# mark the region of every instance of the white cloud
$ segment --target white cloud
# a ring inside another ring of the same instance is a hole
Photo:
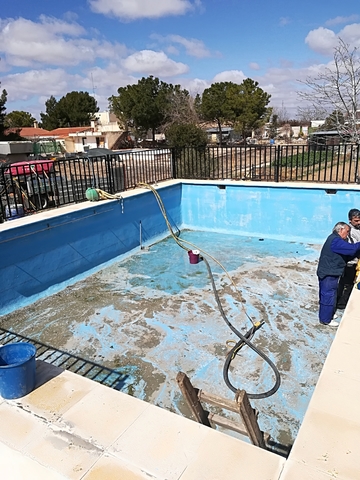
[[[353,23],[355,24],[348,25],[343,28],[339,33],[338,36],[347,43],[351,45],[352,46],[360,47],[360,23]]]
[[[182,15],[193,9],[194,5],[189,0],[89,0],[90,8],[96,13],[113,16],[123,20],[134,20],[142,18],[158,18],[173,15]]]
[[[359,15],[355,14],[347,17],[339,16],[336,17],[332,19],[330,19],[325,22],[325,25],[330,26],[338,25],[339,24],[343,24],[351,22],[355,22],[355,21],[359,20]]]
[[[213,81],[214,82],[216,83],[221,82],[226,82],[241,83],[247,78],[242,71],[236,70],[231,70],[229,71],[225,71],[221,72],[214,76]]]
[[[346,26],[336,34],[333,30],[321,27],[317,29],[310,31],[305,40],[309,47],[316,52],[327,56],[331,55],[332,56],[334,52],[334,48],[338,45],[339,38],[340,38],[351,47],[360,46],[360,23],[356,23]]]
[[[10,19],[0,22],[0,52],[5,56],[7,64],[20,67],[30,67],[38,64],[59,66],[76,65],[86,61],[92,61],[96,58],[107,58],[126,54],[126,49],[123,45],[106,42],[101,42],[95,39],[78,38],[87,33],[80,25],[42,16],[39,23],[21,18],[16,20]]]
[[[181,83],[181,86],[189,91],[191,95],[195,97],[198,93],[199,94],[201,95],[203,91],[211,85],[211,82],[208,81],[204,79],[194,78],[196,79],[184,79],[180,81],[182,82],[173,82],[176,83]]]
[[[142,50],[131,55],[123,61],[123,66],[131,72],[164,77],[180,75],[186,73],[188,70],[188,66],[182,63],[173,61],[163,52],[157,52],[150,50]]]
[[[331,55],[338,42],[338,38],[336,34],[331,30],[321,27],[320,28],[310,31],[305,39],[305,41],[312,50],[318,53],[325,55]]]
[[[9,75],[3,80],[2,85],[8,92],[8,101],[22,100],[24,101],[36,95],[43,95],[46,91],[48,99],[52,95],[56,96],[63,95],[63,92],[67,92],[70,84],[72,89],[72,83],[75,77],[71,78],[63,69],[46,69],[42,70],[29,70],[23,73],[18,73]]]
[[[203,41],[194,38],[188,39],[179,35],[170,35],[164,36],[153,34],[151,38],[160,42],[161,43],[174,43],[180,45],[184,47],[188,55],[200,58],[210,57],[211,55],[210,51],[206,47]],[[170,50],[167,48],[168,52]]]
[[[279,25],[282,26],[288,25],[290,23],[290,19],[287,17],[280,17],[279,21]]]
[[[260,68],[259,64],[255,62],[251,62],[249,65],[250,69],[255,70],[260,70]]]

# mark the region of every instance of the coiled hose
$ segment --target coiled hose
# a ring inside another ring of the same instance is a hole
[[[190,251],[184,244],[189,245],[200,251],[203,255],[201,257],[207,268],[216,302],[221,315],[227,325],[239,339],[235,346],[231,349],[226,358],[223,369],[223,377],[225,382],[229,389],[235,393],[238,391],[239,387],[233,386],[229,379],[229,371],[230,365],[242,347],[246,345],[252,349],[256,353],[270,366],[274,373],[275,377],[275,382],[273,387],[268,391],[260,393],[248,393],[249,399],[261,399],[269,397],[276,393],[281,384],[281,378],[278,370],[274,363],[270,360],[268,356],[254,345],[251,340],[255,333],[265,322],[263,321],[254,323],[244,307],[242,300],[239,301],[245,314],[252,324],[252,326],[244,335],[235,328],[228,319],[223,309],[208,260],[203,256],[206,255],[221,267],[231,282],[237,294],[239,294],[237,288],[229,274],[220,262],[209,254],[197,246],[185,240],[181,239],[175,234],[167,217],[166,211],[161,198],[157,191],[149,184],[140,183],[139,186],[150,189],[153,192],[171,235],[177,244],[186,251]]]
[[[258,354],[261,358],[267,362],[272,369],[275,375],[275,383],[273,387],[266,392],[256,394],[252,393],[246,393],[250,399],[261,399],[266,398],[274,394],[279,389],[281,382],[280,373],[274,364],[265,353],[264,353],[253,344],[251,340],[256,331],[264,324],[264,321],[254,324],[248,332],[244,335],[235,328],[227,318],[222,306],[216,287],[209,263],[206,258],[202,257],[203,260],[207,268],[214,294],[221,316],[232,331],[240,339],[232,349],[231,349],[226,358],[223,369],[223,377],[226,384],[232,391],[236,393],[239,387],[234,387],[231,383],[228,375],[231,362],[235,358],[239,351],[245,344]]]

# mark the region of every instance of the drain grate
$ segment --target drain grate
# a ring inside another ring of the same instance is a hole
[[[55,348],[51,346],[38,341],[5,329],[0,328],[0,345],[4,345],[8,343],[23,342],[32,343],[37,349],[36,359],[41,360],[53,365],[67,370],[90,379],[114,389],[121,390],[124,386],[128,376],[122,372],[112,369],[91,361],[64,351]]]

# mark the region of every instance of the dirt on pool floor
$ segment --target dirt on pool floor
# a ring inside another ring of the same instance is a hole
[[[235,397],[223,381],[223,366],[228,350],[229,340],[239,340],[220,316],[204,261],[190,265],[187,253],[169,238],[122,261],[117,261],[87,278],[27,307],[0,318],[0,326],[25,336],[109,367],[123,370],[128,376],[122,391],[178,413],[190,416],[176,382],[176,376],[179,371],[185,372],[197,388],[231,399]],[[212,255],[223,265],[237,287],[237,293],[227,275],[214,261],[209,260],[224,310],[229,321],[243,334],[253,325],[244,313],[243,306],[253,322],[264,320],[264,324],[257,332],[252,340],[276,365],[281,375],[281,388],[269,398],[250,401],[258,409],[260,428],[269,433],[274,440],[283,444],[293,443],[335,333],[318,325],[317,316],[317,280],[315,275],[319,246],[231,235],[186,231],[181,236]],[[231,364],[230,377],[232,384],[252,394],[269,391],[274,383],[274,374],[268,365],[251,349],[243,348]],[[235,421],[236,414],[226,414]]]

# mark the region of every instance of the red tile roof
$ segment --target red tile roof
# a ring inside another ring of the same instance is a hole
[[[41,128],[35,127],[13,127],[6,130],[5,134],[12,133],[17,133],[21,136],[25,138],[52,136],[53,136],[50,131]]]
[[[58,128],[54,130],[51,131],[50,134],[55,137],[62,138],[68,137],[70,133],[79,133],[87,131],[92,131],[93,129],[89,126],[85,127],[76,127]]]

